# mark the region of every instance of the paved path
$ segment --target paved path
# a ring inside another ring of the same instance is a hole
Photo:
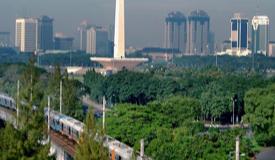
[[[264,150],[260,152],[256,157],[257,160],[275,160],[275,147],[272,147],[268,148],[262,149]]]
[[[214,124],[210,124],[206,123],[203,125],[207,128],[214,128],[225,129],[240,128],[249,128],[249,125],[248,124],[244,124],[240,125],[241,124],[230,125],[226,125]]]
[[[84,105],[90,107],[88,106],[93,106],[94,108],[94,112],[97,112],[102,113],[103,111],[103,105],[96,102],[92,100],[91,100],[89,96],[85,96],[82,98],[82,102]],[[107,107],[106,110],[107,111],[108,111]]]

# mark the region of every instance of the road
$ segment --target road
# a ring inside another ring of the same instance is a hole
[[[83,96],[82,101],[83,105],[87,106],[90,107],[88,106],[93,106],[95,114],[97,112],[102,113],[103,111],[103,105],[91,100],[89,96]]]
[[[274,160],[275,158],[275,147],[269,147],[271,148],[266,148],[261,151],[256,157],[257,160]]]

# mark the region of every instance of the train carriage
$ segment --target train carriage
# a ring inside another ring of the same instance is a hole
[[[61,114],[60,113],[55,111],[51,111],[50,114],[50,125],[51,129],[64,135],[70,139],[76,141],[74,142],[79,142],[79,140],[80,136],[83,131],[84,127],[84,123],[81,122],[75,119],[65,115]],[[109,155],[111,159],[120,160],[129,160],[131,159],[134,152],[133,148],[132,148],[125,144],[113,138],[108,136],[104,136],[103,139],[104,145],[109,151],[110,155]],[[45,109],[45,117],[47,121],[48,119],[48,109]],[[96,136],[95,140],[98,140],[98,137]]]
[[[72,139],[77,142],[80,136],[83,131],[84,124],[81,122],[72,118],[54,111],[51,111],[50,114],[50,126],[52,129],[65,135],[70,139]],[[48,112],[46,108],[45,110],[45,115],[46,121],[48,118]]]
[[[15,100],[11,97],[3,93],[0,93],[0,105],[9,109],[16,110],[16,104]]]

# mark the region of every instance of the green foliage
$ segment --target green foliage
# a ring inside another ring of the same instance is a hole
[[[17,80],[19,80],[24,71],[27,69],[27,65],[23,64],[1,64],[0,67],[0,91],[8,94],[14,96],[16,95],[16,86]],[[37,69],[36,67],[37,72],[38,72],[43,76],[45,73],[45,71],[40,69]]]
[[[56,54],[47,54],[39,56],[39,64],[43,66],[55,66],[59,64],[59,65],[64,66],[95,66],[97,65],[90,60],[91,55],[79,52],[71,52],[73,53],[69,53],[63,54],[64,53]]]
[[[172,79],[168,78],[163,78],[155,77],[149,74],[145,73],[141,73],[131,72],[125,70],[113,75],[105,78],[98,74],[93,71],[87,73],[84,79],[84,84],[90,88],[92,98],[97,100],[104,95],[110,100],[114,103],[121,103],[145,104],[150,101],[177,93],[181,91],[181,88],[177,82]]]
[[[245,98],[245,111],[246,113],[245,118],[246,122],[251,123],[254,130],[256,134],[256,138],[257,142],[261,145],[275,145],[275,91],[275,84],[268,86],[265,88],[258,88],[252,89],[246,93]]]
[[[149,138],[153,138],[155,135],[156,128],[162,127],[175,129],[174,128],[187,126],[194,121],[199,114],[198,110],[199,104],[196,100],[184,97],[173,97],[163,101],[158,101],[151,103],[146,106],[142,106],[126,104],[123,104],[115,106],[109,115],[107,119],[107,129],[108,133],[117,138],[128,144],[133,145],[137,148],[139,145],[139,140],[145,137]],[[188,133],[192,134],[190,129]]]
[[[220,85],[216,83],[212,83],[207,87],[206,91],[201,94],[200,102],[201,106],[202,116],[203,114],[204,119],[209,119],[210,116],[212,121],[213,118],[214,120],[219,118],[220,119],[222,115],[227,113],[230,112],[231,107],[230,107],[232,103],[231,96],[232,98],[232,92],[231,94],[228,90],[224,90],[224,88]]]
[[[81,96],[78,95],[78,89],[82,89],[81,88],[77,88],[76,81],[72,80],[69,79],[67,75],[66,74],[64,80],[63,95],[63,106],[64,114],[74,117],[80,120],[83,120],[83,111],[81,101]]]
[[[43,93],[41,90],[40,78],[40,74],[39,70],[34,67],[33,61],[30,62],[24,71],[22,75],[21,80],[22,87],[20,93],[20,101],[25,102],[19,106],[20,111],[17,130],[8,125],[0,134],[1,148],[0,146],[1,159],[40,159],[44,160],[49,159],[48,155],[49,151],[49,146],[41,144],[45,137],[44,132],[44,107],[40,103],[43,97]]]
[[[54,71],[50,76],[49,79],[47,93],[49,95],[51,95],[51,104],[54,110],[59,110],[60,89],[60,81],[62,80],[62,76],[60,66],[55,66]]]
[[[250,89],[256,87],[264,87],[274,81],[274,79],[267,79],[264,75],[251,72],[225,72],[215,68],[211,67],[200,69],[195,69],[169,68],[162,67],[151,69],[144,73],[126,71],[122,71],[117,74],[106,77],[92,71],[88,72],[85,76],[84,80],[84,84],[89,87],[91,98],[100,102],[103,96],[106,96],[109,103],[123,103],[140,104],[144,105],[151,101],[164,98],[173,95],[178,95],[196,98],[200,100],[202,115],[199,115],[200,119],[210,121],[216,121],[222,123],[231,123],[232,109],[233,101],[232,103],[232,98],[234,98],[235,114],[240,119],[244,114],[244,94]]]
[[[222,56],[218,56],[217,58],[218,62],[218,67],[223,70],[228,72],[235,71],[248,71],[252,70],[252,65],[253,67],[252,61],[252,57],[250,56],[242,57],[238,57],[226,55]],[[174,59],[174,63],[178,66],[189,68],[205,68],[211,66],[215,66],[216,64],[216,56],[184,56],[182,57],[176,58]],[[256,72],[257,71],[263,72],[269,69],[274,69],[275,67],[275,58],[261,55],[255,55],[254,60],[255,60],[255,64],[254,64]]]
[[[83,116],[82,107],[80,99],[82,95],[81,94],[81,85],[74,80],[70,80],[66,71],[63,75],[62,75],[60,66],[56,66],[53,73],[50,76],[48,85],[47,94],[51,96],[52,101],[52,105],[55,110],[58,111],[60,110],[60,83],[62,80],[62,86],[63,90],[62,95],[62,113],[76,118],[82,120]]]
[[[99,133],[99,128],[97,127],[94,119],[94,115],[92,111],[90,111],[87,116],[86,118],[84,130],[80,138],[79,144],[77,148],[75,159],[78,160],[108,160],[108,151],[104,148],[102,139],[103,133],[102,135],[100,131]]]
[[[199,102],[198,100],[186,97],[176,96],[157,101],[151,102],[145,106],[141,106],[128,104],[122,104],[115,106],[108,114],[107,123],[107,133],[112,136],[130,145],[134,145],[137,151],[139,148],[139,139],[145,139],[146,150],[146,154],[154,159],[166,160],[167,159],[179,160],[184,159],[227,159],[231,152],[233,153],[235,146],[235,139],[238,135],[242,136],[241,148],[241,152],[246,154],[245,159],[248,159],[248,155],[252,153],[250,149],[250,140],[244,137],[245,132],[241,130],[224,131],[222,132],[215,130],[205,130],[203,124],[196,121],[197,117],[201,114]]]
[[[104,93],[104,85],[105,77],[98,73],[97,73],[93,70],[89,71],[84,75],[84,84],[89,87],[90,91],[90,95],[92,99],[96,100],[100,100],[103,97]]]

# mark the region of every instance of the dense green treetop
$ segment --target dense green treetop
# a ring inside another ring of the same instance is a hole
[[[106,126],[107,124],[107,134],[108,134],[130,145],[134,145],[137,151],[139,148],[139,139],[145,139],[145,150],[146,154],[154,159],[158,159],[162,160],[171,159],[179,160],[184,159],[227,159],[227,157],[234,155],[235,143],[235,139],[237,136],[241,136],[241,152],[246,154],[245,159],[252,155],[251,147],[251,141],[245,136],[245,132],[242,130],[223,131],[213,130],[206,130],[201,122],[197,122],[197,117],[201,114],[198,100],[191,98],[177,96],[153,102],[143,106],[127,104],[121,104],[114,107],[111,111],[107,113],[108,116]]]
[[[80,136],[79,144],[78,145],[76,151],[75,159],[78,160],[108,160],[108,152],[106,148],[104,148],[103,143],[103,138],[102,140],[103,133],[99,127],[96,124],[94,117],[94,113],[90,110],[86,117],[84,131]]]
[[[44,95],[44,93],[41,89],[43,88],[39,82],[41,81],[41,75],[38,69],[35,68],[33,61],[31,61],[24,70],[20,79],[21,85],[23,86],[20,91],[20,97],[18,101],[25,103],[18,103],[19,107],[18,128],[16,129],[12,128],[12,126],[8,124],[0,133],[0,140],[1,144],[0,151],[1,159],[22,159],[26,160],[39,159],[43,160],[50,159],[48,156],[49,150],[49,145],[43,145],[41,142],[45,139],[46,135],[44,131],[45,130],[44,111],[44,105],[41,103]]]
[[[253,130],[255,131],[256,135],[256,139],[260,145],[270,146],[270,145],[274,146],[275,144],[275,90],[275,84],[262,88],[258,88],[252,89],[246,93],[244,101],[245,101],[245,113],[246,113],[244,117],[245,121],[252,124]]]

